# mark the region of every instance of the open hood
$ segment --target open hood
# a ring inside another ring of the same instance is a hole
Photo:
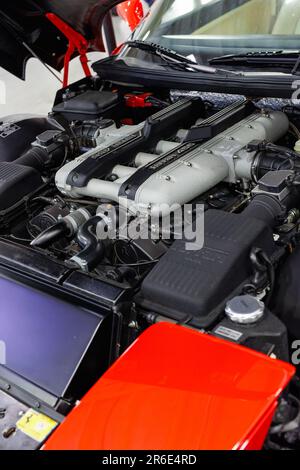
[[[46,16],[47,13],[54,13],[89,42],[89,50],[104,50],[101,26],[106,13],[114,6],[124,0],[11,0],[0,5],[0,66],[20,78],[24,79],[26,63],[30,57],[36,56],[44,62],[57,70],[61,70],[63,66],[63,61],[68,45],[68,40]]]

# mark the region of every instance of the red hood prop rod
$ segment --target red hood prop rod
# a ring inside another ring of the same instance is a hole
[[[76,50],[79,54],[81,64],[86,77],[90,77],[91,73],[90,69],[88,65],[88,59],[87,54],[89,46],[89,42],[85,38],[66,23],[63,20],[53,13],[47,13],[46,16],[50,22],[52,22],[63,35],[68,39],[69,43],[67,51],[65,55],[64,62],[64,67],[63,88],[67,87],[69,83],[69,70],[70,62]]]

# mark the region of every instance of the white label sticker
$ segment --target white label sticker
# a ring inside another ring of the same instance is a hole
[[[243,335],[244,334],[240,332],[223,326],[219,326],[214,332],[219,335],[226,337],[235,341],[238,341]]]

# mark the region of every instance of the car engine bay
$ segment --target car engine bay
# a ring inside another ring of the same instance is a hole
[[[250,98],[220,94],[151,89],[137,89],[105,82],[93,77],[82,80],[57,93],[53,108],[48,117],[14,116],[3,118],[0,124],[0,267],[10,277],[40,286],[41,290],[70,297],[70,302],[92,309],[104,308],[114,319],[108,333],[111,337],[103,370],[149,326],[162,321],[180,324],[254,349],[270,356],[290,362],[293,342],[300,337],[300,312],[297,304],[300,252],[300,109],[288,100]],[[282,426],[270,439],[270,446],[284,445],[293,447],[299,445],[300,436],[290,432],[290,422],[298,422],[300,414],[299,401],[293,397],[299,392],[298,375],[288,395],[283,399],[280,416],[274,426]],[[96,376],[67,396],[53,407],[62,414],[91,386],[100,370],[94,370]],[[196,245],[187,250],[188,243]]]

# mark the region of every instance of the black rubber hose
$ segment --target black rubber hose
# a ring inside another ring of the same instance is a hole
[[[46,150],[40,147],[33,147],[20,157],[14,161],[14,163],[33,168],[35,169],[41,173],[43,172],[47,163],[49,159],[49,156]]]
[[[52,244],[60,240],[61,238],[70,234],[70,230],[67,223],[64,219],[62,219],[44,231],[39,235],[31,242],[31,246],[39,248],[48,248]]]
[[[245,209],[242,214],[243,217],[254,218],[262,221],[272,228],[278,224],[278,220],[286,211],[286,209],[280,202],[277,198],[267,194],[260,194],[255,196],[248,206]]]
[[[96,232],[97,225],[104,219],[100,216],[94,216],[81,226],[78,231],[77,236],[77,240],[82,250],[80,253],[73,257],[71,261],[75,262],[77,264],[85,271],[89,272],[96,268],[99,263],[103,260],[105,252],[103,241],[97,239]]]

